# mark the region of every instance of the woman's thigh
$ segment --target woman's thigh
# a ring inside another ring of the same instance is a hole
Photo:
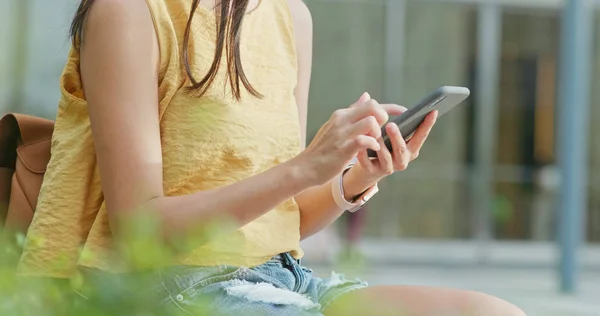
[[[384,315],[405,316],[525,316],[525,313],[515,306],[498,298],[481,293],[441,288],[406,286],[376,286],[353,291],[343,296],[331,304],[323,313],[327,316],[345,315],[343,316],[364,315],[380,316]]]

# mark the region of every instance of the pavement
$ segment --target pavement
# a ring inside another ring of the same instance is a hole
[[[442,287],[447,287],[482,292],[499,297],[516,305],[525,311],[528,316],[600,316],[600,273],[586,273],[582,276],[577,295],[562,295],[557,291],[558,287],[556,280],[555,271],[548,269],[534,269],[474,268],[470,267],[466,268],[454,267],[450,268],[434,267],[404,267],[397,265],[385,267],[380,266],[372,269],[367,269],[358,273],[361,279],[368,281],[370,285],[412,285]],[[319,275],[327,275],[330,270],[328,266],[317,266],[315,270]]]
[[[530,316],[600,316],[600,249],[594,246],[585,247],[581,252],[581,268],[578,275],[577,289],[574,294],[561,294],[558,275],[555,262],[559,254],[554,245],[542,243],[492,243],[483,248],[479,245],[467,242],[429,242],[415,241],[409,242],[366,240],[361,243],[360,248],[364,256],[364,262],[349,271],[329,260],[320,260],[309,255],[303,263],[313,268],[318,275],[328,275],[332,269],[341,270],[350,276],[358,276],[373,285],[412,285],[442,287],[479,291],[499,297],[513,303],[521,308]]]

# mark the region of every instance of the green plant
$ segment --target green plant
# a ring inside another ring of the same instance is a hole
[[[144,272],[125,274],[111,274],[102,272],[80,271],[71,279],[60,279],[25,277],[17,274],[16,269],[26,237],[3,231],[0,238],[0,315],[13,316],[51,316],[66,315],[89,316],[112,315],[144,316],[157,315],[178,315],[176,310],[167,310],[165,304],[161,304],[160,297],[156,297],[157,290],[162,285],[155,274]],[[125,263],[131,271],[149,271],[167,262],[175,255],[176,250],[160,242],[157,222],[145,215],[136,219],[127,234],[123,235],[119,243]],[[197,315],[210,315],[207,308],[202,311],[196,311]],[[93,253],[81,253],[86,256],[93,256]]]
[[[71,279],[46,279],[20,276],[15,272],[25,241],[25,237],[4,231],[0,235],[0,316],[90,316],[119,315],[135,316],[170,315],[186,315],[190,313],[171,308],[161,302],[166,298],[163,291],[162,296],[156,294],[162,286],[160,279],[153,271],[169,262],[179,252],[202,243],[216,234],[231,230],[226,221],[222,221],[198,230],[196,234],[182,238],[168,245],[162,242],[158,222],[146,214],[131,220],[126,234],[121,235],[118,243],[121,254],[128,269],[141,272],[126,274],[111,274],[103,272],[80,271]],[[354,301],[342,304],[328,310],[329,314],[346,315],[346,311],[360,304]],[[195,315],[213,315],[209,309],[210,298],[205,298],[206,304],[198,304],[200,309],[193,311]],[[82,253],[81,256],[93,256],[93,253]],[[44,240],[30,240],[26,242],[44,242]],[[179,245],[176,249],[171,244]]]

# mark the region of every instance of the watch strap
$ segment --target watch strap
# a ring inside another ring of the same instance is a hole
[[[331,181],[332,196],[336,204],[340,209],[348,211],[353,213],[361,209],[379,190],[377,184],[369,188],[362,193],[357,196],[351,201],[347,201],[345,197],[345,193],[343,187],[343,177],[346,172],[356,163],[357,159],[355,157],[349,164],[343,172]]]

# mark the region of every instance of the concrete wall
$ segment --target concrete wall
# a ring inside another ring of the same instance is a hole
[[[0,0],[0,111],[4,112],[7,106],[9,96],[13,87],[11,78],[12,69],[10,61],[10,58],[12,54],[11,45],[13,41],[13,17],[15,1],[11,0]]]
[[[382,0],[375,0],[355,2],[348,2],[317,0],[305,0],[313,15],[314,27],[314,60],[310,99],[308,135],[309,139],[329,117],[334,110],[338,108],[346,107],[356,101],[363,92],[368,91],[375,99],[381,99],[383,91],[384,47],[384,38],[385,12]]]
[[[58,78],[63,68],[70,45],[68,37],[68,24],[76,5],[77,0],[32,0],[20,2],[24,0],[0,0],[0,43],[2,47],[0,54],[0,66],[3,71],[0,75],[0,107],[3,111],[19,105],[19,111],[52,118],[55,114],[59,93]],[[26,21],[20,18],[16,21],[21,6],[26,8]],[[23,77],[24,85],[15,86],[15,78]],[[21,58],[25,61],[16,69],[14,63]],[[18,21],[23,25],[18,26]]]
[[[68,34],[68,26],[78,0],[32,0],[31,15],[32,26],[27,44],[28,57],[29,62],[26,71],[27,84],[24,90],[26,111],[35,112],[39,110],[38,115],[54,116],[57,103],[60,94],[57,78],[61,75],[70,45]]]

